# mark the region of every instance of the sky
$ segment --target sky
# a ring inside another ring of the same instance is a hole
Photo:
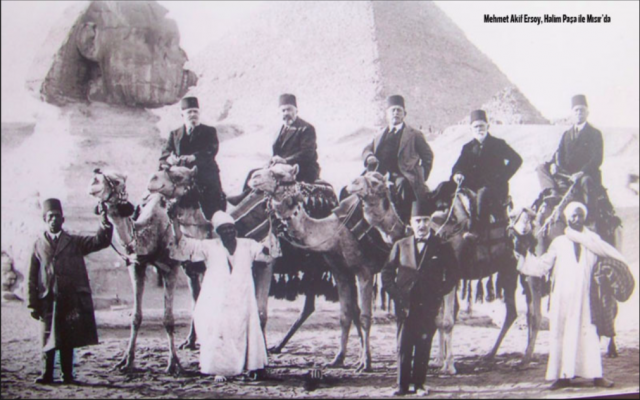
[[[523,2],[498,1],[494,2],[435,2],[463,31],[469,40],[491,59],[545,117],[552,119],[568,116],[571,96],[578,93],[587,94],[590,106],[590,120],[598,126],[639,127],[639,36],[639,2]],[[54,22],[73,1],[1,1],[2,53],[2,121],[33,121],[36,101],[24,88],[27,72],[35,55]],[[168,17],[176,20],[181,33],[181,46],[192,57],[205,48],[212,40],[224,40],[224,34],[249,13],[259,13],[265,2],[209,2],[159,1],[169,12]],[[513,14],[539,16],[548,14],[576,16],[580,14],[607,15],[612,19],[610,23],[512,24],[492,24],[484,22],[484,14],[500,16]]]

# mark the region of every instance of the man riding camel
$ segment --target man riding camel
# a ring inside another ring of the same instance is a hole
[[[551,161],[542,164],[536,169],[542,190],[550,189],[550,195],[560,196],[572,182],[579,187],[583,202],[591,212],[592,217],[586,223],[591,224],[596,211],[597,192],[601,190],[601,174],[600,169],[603,159],[603,140],[602,133],[587,122],[589,111],[585,95],[574,95],[571,101],[574,124],[570,129],[564,132],[558,147]]]
[[[388,123],[364,149],[362,155],[365,166],[368,170],[376,170],[382,174],[390,174],[390,180],[395,186],[395,205],[400,217],[405,223],[409,221],[412,202],[425,196],[427,192],[425,182],[428,178],[431,171],[433,160],[433,152],[424,137],[423,133],[406,124],[404,120],[407,115],[404,98],[399,95],[392,95],[387,98],[386,118]]]
[[[179,165],[188,167],[197,166],[196,185],[200,207],[206,219],[210,220],[215,212],[219,210],[226,210],[226,199],[221,185],[219,168],[215,160],[219,147],[217,133],[215,128],[200,123],[200,115],[198,99],[194,97],[186,97],[181,100],[181,112],[184,123],[181,127],[171,132],[169,137],[162,151],[159,161],[161,167],[173,165]]]
[[[446,191],[454,192],[455,188],[454,184],[471,189],[477,194],[477,221],[472,220],[468,237],[475,238],[477,234],[488,227],[491,215],[498,216],[504,211],[509,194],[509,181],[523,163],[521,156],[507,144],[505,140],[494,137],[489,132],[489,124],[485,110],[475,110],[470,113],[470,129],[474,138],[463,146],[461,153],[452,170],[451,181],[444,184]]]
[[[295,95],[286,93],[279,96],[279,110],[283,122],[278,135],[272,147],[273,156],[269,163],[282,163],[292,165],[298,165],[299,171],[295,179],[300,182],[313,183],[319,179],[320,167],[317,161],[318,159],[315,127],[298,116],[297,100]],[[251,191],[248,182],[251,176],[257,169],[253,169],[248,174],[244,184],[242,193],[236,196],[229,197],[228,201],[233,205],[239,204]]]

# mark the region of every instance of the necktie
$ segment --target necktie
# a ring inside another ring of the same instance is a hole
[[[188,135],[191,135],[194,129],[194,126],[193,128],[192,126],[188,128]]]
[[[390,136],[391,135],[393,136],[397,131],[395,127],[393,127],[390,132]]]

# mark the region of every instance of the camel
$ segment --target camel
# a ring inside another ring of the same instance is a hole
[[[176,218],[180,225],[182,231],[187,237],[201,239],[211,238],[211,224],[205,218],[200,208],[197,195],[197,190],[194,186],[195,176],[197,171],[197,167],[189,168],[177,165],[163,168],[151,175],[147,189],[150,193],[157,193],[175,203]],[[200,292],[201,284],[206,268],[203,262],[184,262],[181,263],[187,279],[192,297],[192,302],[194,307]],[[193,321],[192,321],[186,339],[179,345],[179,349],[186,349],[195,350],[197,338]]]
[[[285,225],[294,245],[313,252],[321,253],[330,265],[338,286],[341,312],[340,317],[340,323],[342,330],[340,348],[330,366],[341,366],[344,362],[351,323],[357,317],[354,300],[357,296],[360,313],[359,320],[362,331],[361,341],[362,349],[359,361],[356,367],[357,371],[371,372],[370,333],[372,318],[372,301],[373,279],[376,272],[376,265],[364,255],[357,240],[335,214],[319,219],[311,218],[303,206],[303,197],[299,194],[286,195],[281,201],[274,198],[270,200],[276,215]],[[353,286],[350,281],[354,275],[357,279],[358,297],[353,291]]]
[[[530,209],[523,209],[513,217],[512,229],[514,241],[517,249],[519,244],[525,243],[520,252],[523,256],[525,251],[531,251],[538,255],[544,254],[555,237],[563,234],[566,224],[561,216],[565,206],[570,202],[576,200],[580,201],[575,183],[572,183],[562,198],[550,196],[548,190],[542,191]],[[614,246],[621,244],[621,220],[616,216],[612,206],[606,197],[606,192],[603,191],[599,203],[600,209],[595,211],[595,224],[593,228],[605,241]],[[541,290],[532,290],[531,298],[527,297],[531,304],[532,315],[528,315],[529,329],[530,355],[528,347],[528,355],[532,356],[539,324],[541,320]],[[608,357],[614,358],[618,355],[614,337],[611,335],[607,352]],[[527,281],[532,283],[529,288],[541,286],[542,279],[528,276]],[[613,300],[608,304],[615,308],[611,312],[614,316],[617,312],[617,303]]]
[[[133,207],[127,200],[126,183],[126,175],[115,172],[103,172],[96,168],[89,189],[89,194],[99,200],[98,207],[106,207],[108,219],[114,224],[118,244],[124,251],[117,251],[127,262],[134,293],[134,312],[132,317],[131,332],[128,347],[122,359],[114,368],[126,372],[132,371],[134,366],[136,342],[142,320],[142,300],[144,291],[146,267],[152,264],[163,277],[164,293],[164,317],[163,324],[168,338],[169,356],[166,372],[172,374],[182,374],[183,369],[178,358],[174,338],[173,300],[179,266],[178,262],[169,258],[166,244],[173,238],[167,211],[168,202],[161,194],[150,194],[145,198],[136,221],[131,218]]]
[[[517,316],[515,306],[515,292],[517,281],[516,261],[508,248],[501,249],[491,261],[496,261],[491,266],[489,260],[480,263],[476,258],[477,252],[474,246],[463,237],[463,233],[468,229],[468,220],[473,217],[475,200],[473,193],[464,189],[456,193],[456,200],[452,202],[448,214],[438,210],[432,217],[433,221],[441,223],[437,233],[444,236],[452,245],[461,265],[462,279],[472,280],[490,277],[496,272],[501,275],[499,280],[503,285],[507,313],[500,333],[493,348],[486,357],[490,359],[494,357],[505,335]],[[391,201],[391,195],[386,181],[382,175],[376,172],[369,172],[354,180],[348,187],[349,192],[358,195],[363,201],[364,216],[367,221],[394,241],[399,239],[404,229]],[[435,364],[442,365],[441,374],[456,374],[452,346],[452,331],[455,320],[455,309],[458,291],[454,290],[444,297],[436,323],[439,333],[439,352]],[[530,330],[529,342],[523,358],[523,364],[527,364],[532,356],[535,337]],[[534,314],[533,305],[528,294],[529,315]],[[530,329],[537,324],[529,318]],[[537,284],[533,278],[528,284],[532,286]]]
[[[281,259],[275,259],[264,266],[254,270],[254,280],[261,326],[264,333],[268,319],[268,299],[275,267],[278,262],[295,264],[305,268],[309,284],[305,290],[305,305],[299,317],[279,344],[268,350],[273,353],[280,353],[284,347],[302,324],[313,313],[315,306],[315,283],[322,277],[322,268],[315,268],[319,261],[317,257],[307,257],[303,252],[294,250],[285,251]],[[178,220],[184,233],[190,237],[203,238],[207,236],[210,225],[204,218],[196,198],[192,197],[193,191],[192,182],[195,176],[196,170],[174,165],[170,168],[160,170],[154,174],[149,189],[162,194],[176,202],[176,211]],[[276,248],[275,238],[268,237],[270,221],[266,205],[267,199],[262,191],[254,190],[236,206],[228,205],[228,211],[235,220],[239,236],[251,238],[260,241],[267,239],[270,243],[270,247]],[[188,277],[194,303],[199,295],[201,281],[204,270],[189,270],[191,265],[187,265],[185,271]],[[196,335],[192,322],[188,336],[181,348],[195,349]],[[316,206],[314,210],[322,215],[329,214],[333,204],[330,200],[324,207]],[[279,176],[286,182],[295,182],[294,176],[290,181],[284,175],[290,174],[291,170],[281,171]],[[318,202],[323,202],[324,198],[320,196]],[[280,171],[277,166],[274,171]]]

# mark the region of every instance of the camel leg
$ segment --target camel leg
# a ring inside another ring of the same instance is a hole
[[[607,357],[611,358],[615,358],[618,357],[617,347],[616,346],[615,342],[614,337],[611,337],[609,342],[607,354]]]
[[[436,324],[439,333],[440,349],[437,364],[442,366],[440,372],[443,374],[453,375],[457,373],[455,366],[452,343],[453,328],[455,323],[455,303],[457,295],[457,288],[455,288],[449,293],[444,296],[441,308],[441,311],[436,319]]]
[[[506,334],[517,317],[517,312],[515,302],[515,293],[517,285],[517,271],[514,264],[513,268],[508,271],[509,275],[504,278],[504,296],[506,311],[505,319],[501,330],[492,350],[485,356],[485,360],[493,360]]]
[[[189,265],[184,265],[185,274],[187,275],[188,281],[189,286],[192,297],[192,310],[194,309],[197,300],[201,289],[201,278],[202,274],[197,273],[193,271],[188,271]],[[179,349],[183,349],[196,350],[197,334],[196,336],[195,325],[192,318],[191,322],[189,332],[184,342],[179,345]],[[159,276],[163,276],[160,273]]]
[[[259,266],[255,269],[254,278],[256,297],[261,327],[266,339],[266,328],[268,317],[268,299],[275,261],[273,261]]]
[[[142,303],[145,281],[146,264],[140,264],[136,263],[131,265],[128,269],[134,293],[134,311],[132,317],[130,336],[129,340],[128,347],[121,361],[116,364],[113,369],[117,369],[124,372],[130,372],[133,370],[134,366],[136,343],[143,316],[142,313]]]
[[[540,291],[541,281],[540,279],[529,275],[526,279],[528,290],[526,291],[527,305],[527,318],[528,340],[527,347],[522,361],[519,367],[527,367],[532,360],[536,341],[540,326],[542,316],[541,311],[541,295]]]
[[[352,286],[349,281],[352,279],[340,266],[340,261],[332,257],[325,256],[326,260],[332,267],[333,276],[336,281],[338,290],[340,305],[340,314],[341,336],[340,347],[338,352],[328,367],[340,367],[344,366],[344,362],[346,355],[349,333],[352,321],[354,318],[353,314],[354,306],[353,301]]]
[[[303,308],[298,318],[278,345],[269,349],[269,352],[273,354],[280,354],[282,350],[286,345],[291,338],[306,320],[315,310],[315,292],[310,288],[305,295],[305,303]]]
[[[359,296],[359,305],[361,313],[359,320],[362,328],[362,348],[360,360],[356,370],[359,372],[372,372],[372,367],[370,347],[370,332],[372,323],[373,287],[373,280],[374,276],[368,268],[363,267],[357,276],[357,280]]]
[[[175,288],[179,266],[169,264],[170,270],[163,274],[164,288],[164,314],[163,323],[167,336],[169,344],[169,352],[168,365],[165,371],[167,374],[178,375],[185,373],[178,358],[174,339],[175,323],[173,312],[173,305]]]

